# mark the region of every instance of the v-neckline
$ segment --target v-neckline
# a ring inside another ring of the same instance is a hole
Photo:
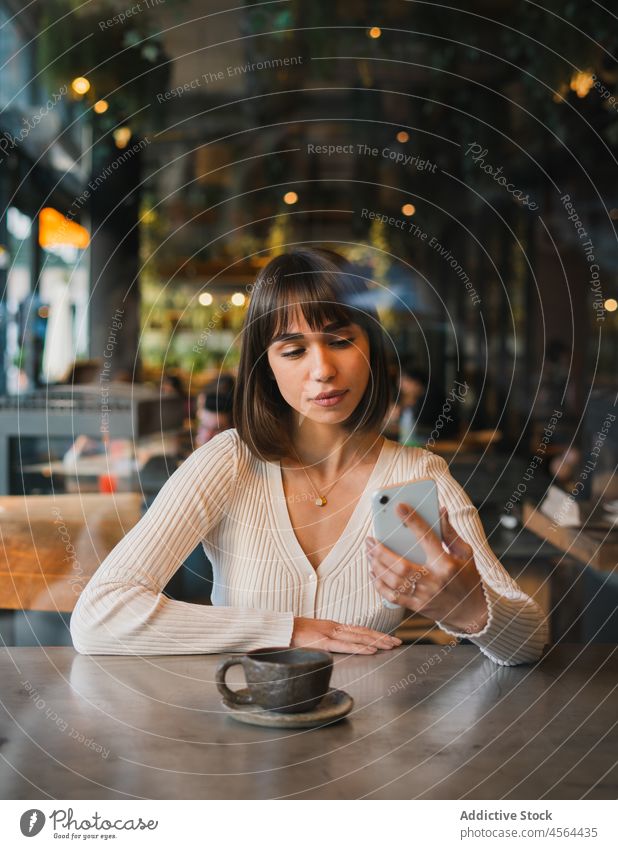
[[[362,511],[367,508],[366,497],[367,493],[378,487],[380,479],[386,469],[386,459],[392,442],[385,437],[378,457],[364,488],[341,534],[317,567],[313,566],[296,537],[288,509],[283,483],[280,461],[267,463],[270,489],[274,496],[274,510],[277,521],[277,528],[288,554],[292,557],[295,563],[299,563],[312,574],[323,574],[335,566],[349,550],[362,524],[361,519],[366,522],[367,516],[362,516]]]

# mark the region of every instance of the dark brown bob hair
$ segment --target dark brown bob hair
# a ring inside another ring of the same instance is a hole
[[[390,392],[384,334],[375,308],[373,291],[347,260],[333,251],[320,249],[298,249],[275,257],[260,272],[252,288],[250,303],[242,331],[240,361],[234,399],[233,420],[238,433],[254,455],[262,460],[275,461],[293,454],[290,436],[292,409],[281,395],[268,361],[267,350],[275,337],[287,331],[294,316],[300,311],[313,331],[320,332],[324,326],[336,321],[357,324],[368,334],[371,376],[362,399],[343,425],[347,430],[359,432],[380,431],[390,403]]]

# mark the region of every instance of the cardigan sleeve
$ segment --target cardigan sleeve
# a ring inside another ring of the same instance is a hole
[[[161,590],[208,531],[218,523],[231,499],[238,470],[239,438],[234,429],[220,434],[194,452],[166,482],[146,513],[106,557],[83,591],[72,614],[70,627],[74,646],[81,654],[129,654],[148,655],[209,653],[227,651],[244,651],[273,645],[282,646],[291,644],[294,614],[247,608],[215,607],[176,601],[165,596]]]
[[[463,489],[453,478],[444,459],[428,451],[425,474],[437,482],[440,505],[447,508],[450,522],[460,537],[472,547],[476,566],[480,576],[488,608],[488,621],[483,629],[475,633],[464,633],[451,630],[440,622],[436,624],[447,633],[457,638],[466,638],[478,646],[485,655],[498,664],[507,665],[535,662],[541,657],[544,647],[549,641],[548,627],[542,612],[536,603],[520,589],[501,564],[489,546],[477,511]]]

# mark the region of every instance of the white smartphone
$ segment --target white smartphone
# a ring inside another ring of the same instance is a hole
[[[425,519],[442,541],[437,485],[433,479],[417,479],[412,481],[381,488],[372,494],[372,506],[374,531],[373,535],[378,541],[400,556],[422,565],[426,560],[426,554],[413,532],[403,524],[396,511],[397,505],[401,503],[409,505]],[[382,598],[383,607],[398,610],[401,606]]]

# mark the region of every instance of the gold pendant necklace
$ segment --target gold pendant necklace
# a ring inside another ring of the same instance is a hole
[[[318,493],[317,489],[311,480],[304,466],[302,466],[304,473],[312,488],[314,492],[314,502],[315,506],[321,507],[325,506],[328,502],[327,501],[326,495],[334,486],[340,479],[335,480],[326,490],[323,490],[322,494]]]
[[[328,503],[326,496],[329,491],[340,481],[343,476],[340,476],[324,490],[323,490],[321,495],[317,490],[304,466],[302,464],[295,450],[294,453],[296,458],[301,465],[301,467],[310,485],[314,492],[314,504],[318,507],[323,507]]]

